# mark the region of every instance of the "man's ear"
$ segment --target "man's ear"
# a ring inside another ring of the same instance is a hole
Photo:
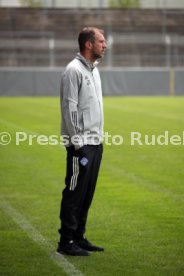
[[[91,50],[93,46],[92,42],[88,41],[86,41],[85,45],[87,49]]]

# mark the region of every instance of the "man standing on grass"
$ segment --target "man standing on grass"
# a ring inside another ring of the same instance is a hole
[[[101,84],[99,72],[96,66],[98,59],[103,57],[105,50],[107,46],[103,30],[92,27],[86,27],[79,33],[78,40],[80,53],[68,64],[62,76],[61,87],[61,100],[62,122],[62,134],[67,140],[66,151],[67,149],[67,165],[65,183],[66,185],[63,191],[61,205],[60,217],[61,221],[61,227],[59,230],[60,236],[60,240],[57,251],[58,253],[76,256],[88,256],[90,251],[105,251],[102,247],[95,246],[84,237],[85,230],[88,213],[93,197],[98,176],[103,150],[102,144],[103,138],[103,110]]]

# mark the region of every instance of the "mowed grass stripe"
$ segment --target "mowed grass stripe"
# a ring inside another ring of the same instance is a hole
[[[114,97],[116,98],[111,98],[111,102],[105,99],[105,107],[108,109],[114,110],[115,113],[117,109],[118,113],[126,114],[130,117],[130,113],[134,114],[140,115],[157,118],[166,120],[170,120],[178,122],[184,122],[183,111],[182,113],[183,105],[183,97],[169,97],[165,98],[161,97],[157,98],[158,97],[142,98],[138,97],[130,98],[124,98],[122,101],[120,97]]]
[[[145,189],[151,192],[162,193],[169,198],[175,202],[176,201],[180,201],[182,204],[184,201],[184,196],[178,193],[175,193],[171,190],[168,188],[160,186],[159,184],[155,182],[151,182],[150,180],[141,178],[140,176],[135,175],[135,173],[129,171],[125,171],[123,168],[115,166],[115,165],[108,166],[106,166],[107,170],[113,170],[114,173],[120,176],[122,176],[121,175],[130,180],[135,185],[140,187],[141,185]]]

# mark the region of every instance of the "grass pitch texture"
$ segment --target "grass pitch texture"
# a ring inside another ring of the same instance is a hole
[[[86,235],[92,242],[105,247],[105,253],[94,253],[89,257],[85,258],[75,257],[67,257],[62,266],[53,261],[53,256],[59,237],[57,230],[60,226],[59,215],[61,193],[64,187],[65,167],[66,152],[62,145],[40,145],[33,141],[33,145],[29,145],[27,140],[15,146],[16,132],[24,131],[29,135],[60,135],[60,121],[59,98],[0,98],[0,132],[9,132],[12,138],[11,143],[6,146],[0,145],[1,169],[0,173],[1,193],[1,250],[0,254],[1,264],[1,275],[60,275],[85,275],[89,276],[122,275],[183,275],[184,271],[184,184],[184,149],[182,132],[184,131],[184,98],[180,97],[148,97],[131,98],[125,97],[104,98],[105,124],[105,131],[112,135],[122,135],[124,144],[118,145],[104,145],[104,154],[94,200],[90,209]],[[173,145],[169,141],[168,145],[146,145],[144,141],[145,135],[162,136],[167,130],[169,137],[178,134],[181,138],[181,145]],[[131,132],[140,132],[142,144],[131,145]],[[67,261],[75,270],[66,270]],[[32,230],[34,235],[30,234]]]

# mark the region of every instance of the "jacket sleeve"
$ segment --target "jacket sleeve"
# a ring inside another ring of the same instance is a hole
[[[71,139],[75,139],[71,142],[74,144],[76,150],[83,146],[83,140],[81,134],[80,127],[79,129],[78,112],[78,96],[80,88],[81,79],[80,74],[75,68],[68,68],[64,73],[62,78],[61,93],[61,103],[62,115],[62,119],[66,128],[66,132],[68,133],[70,141]]]

